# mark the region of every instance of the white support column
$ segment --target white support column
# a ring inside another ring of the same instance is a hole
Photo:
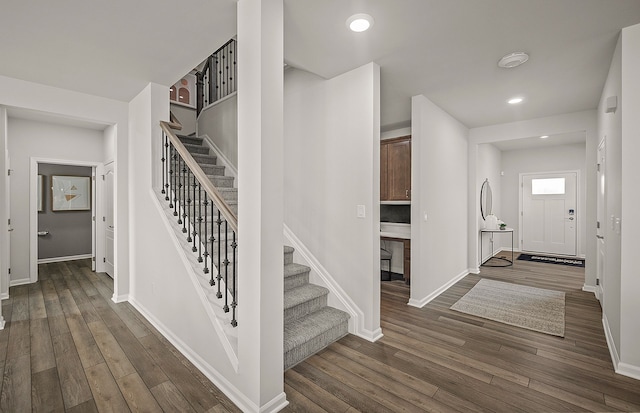
[[[246,386],[244,392],[260,412],[277,411],[287,404],[283,388],[283,151],[283,0],[238,0],[238,135],[239,239],[238,243],[239,265],[238,307],[239,337],[239,371]]]

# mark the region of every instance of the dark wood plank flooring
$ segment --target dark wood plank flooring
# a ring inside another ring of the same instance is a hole
[[[550,264],[516,261],[514,268],[482,268],[481,275],[469,275],[422,309],[406,306],[410,290],[400,281],[382,282],[381,321],[385,336],[375,344],[350,335],[285,372],[285,390],[290,403],[285,412],[558,412],[615,411],[640,412],[640,382],[614,373],[602,329],[600,307],[592,293],[582,292],[584,269]],[[240,411],[162,336],[129,303],[112,303],[113,282],[107,275],[92,272],[88,260],[39,265],[39,283],[10,288],[11,298],[2,302],[6,326],[0,333],[0,412],[125,412],[129,411],[202,412],[235,412]],[[566,338],[554,337],[451,311],[450,307],[483,277],[566,292]]]
[[[88,260],[39,265],[39,282],[10,288],[10,298],[2,302],[6,326],[0,333],[0,412],[15,413],[32,412],[239,412],[238,408],[225,396],[128,303],[115,304],[111,301],[113,282],[106,274],[91,272]]]
[[[600,305],[592,293],[583,292],[584,269],[553,264],[535,263],[516,260],[514,267],[500,268],[482,267],[481,275],[468,275],[422,309],[407,306],[410,289],[400,281],[383,282],[381,290],[381,321],[384,337],[375,344],[349,335],[284,373],[286,391],[291,404],[284,410],[292,412],[515,412],[640,412],[640,382],[614,373],[602,326]],[[566,334],[563,339],[455,312],[448,309],[483,277],[525,285],[562,291],[566,292]]]

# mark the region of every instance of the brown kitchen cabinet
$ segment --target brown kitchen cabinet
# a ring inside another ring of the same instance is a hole
[[[381,201],[406,201],[411,199],[411,135],[402,137],[381,141],[380,154],[380,195]]]

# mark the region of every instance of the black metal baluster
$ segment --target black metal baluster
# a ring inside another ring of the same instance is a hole
[[[192,178],[195,179],[190,168],[187,168],[187,179],[185,188],[187,201],[186,202],[184,217],[185,217],[184,222],[185,227],[183,229],[183,233],[187,233],[187,242],[192,242],[191,232],[189,230],[190,225],[192,224],[191,209],[192,200],[191,193],[191,184],[190,182]]]
[[[209,251],[208,247],[207,228],[207,224],[205,220],[204,231],[204,237],[201,238],[201,242],[204,246],[204,267],[203,271],[205,274],[209,273],[208,263]],[[204,202],[203,202],[205,213],[205,218],[206,218],[208,202],[208,196],[205,190],[204,195]],[[212,279],[211,281],[213,281],[213,277]]]
[[[176,163],[177,167],[176,168],[176,187],[174,191],[174,216],[178,217],[177,223],[180,224],[182,223],[181,218],[179,212],[181,200],[180,199],[182,183],[181,182],[180,172],[181,166],[181,158],[176,149],[175,148]]]
[[[186,161],[182,158],[182,200],[181,204],[182,214],[182,226],[183,224],[182,232],[185,233],[187,232],[186,227],[186,218],[187,214],[186,213],[187,209],[186,204],[187,193],[188,177],[188,170],[186,165]]]
[[[172,191],[175,195],[175,174],[174,169],[175,165],[175,161],[174,148],[172,143],[169,148],[170,169],[169,172],[169,181],[171,185],[167,190],[167,197],[169,197],[169,207],[174,209],[174,197],[169,196]]]
[[[216,239],[214,235],[213,225],[213,221],[215,205],[212,198],[211,207],[211,218],[212,216],[211,225],[212,225],[211,232],[210,243],[211,241],[211,263],[212,271],[211,276],[210,285],[215,285],[213,269],[214,265],[213,261],[213,257],[215,250],[215,245]],[[220,289],[219,282],[220,278],[219,274],[220,266],[220,255],[218,250],[218,265],[216,269],[217,273],[218,273],[217,277],[218,281],[218,290]],[[220,239],[218,233],[218,245]]]
[[[233,241],[231,245],[232,247],[232,260],[233,258],[232,267],[232,275],[233,293],[231,306],[232,310],[232,319],[231,323],[233,327],[237,326],[236,314],[237,300],[237,280],[236,276],[237,266],[237,254],[236,256],[237,249],[236,234],[233,230]]]
[[[192,252],[198,252],[197,243],[197,237],[199,233],[199,229],[197,229],[196,224],[199,220],[199,215],[198,217],[196,208],[199,208],[199,203],[201,200],[197,198],[196,193],[196,189],[198,189],[200,185],[199,181],[194,176],[193,193],[193,209],[192,222],[191,220],[192,226],[192,235],[193,241]]]
[[[218,236],[217,261],[217,272],[218,288],[216,296],[218,298],[222,298],[221,287],[221,281],[222,277],[221,272],[221,267],[222,263],[221,258],[222,254],[221,253],[221,245],[222,241],[221,232],[221,223],[222,223],[220,211],[218,209],[217,214],[217,220],[216,220]]]
[[[229,244],[228,235],[228,222],[225,218],[225,251],[224,268],[225,274],[224,278],[225,282],[225,303],[222,309],[226,312],[230,311],[229,310],[228,299],[229,292],[228,273],[228,267],[230,262],[228,258],[229,258],[228,248]]]
[[[166,194],[165,188],[165,184],[168,173],[167,160],[165,156],[166,151],[165,150],[166,143],[168,138],[167,139],[167,135],[163,130],[162,134],[163,142],[161,141],[162,148],[161,149],[162,155],[161,159],[162,165],[162,177],[161,194]],[[168,200],[168,197],[165,197],[166,200]]]

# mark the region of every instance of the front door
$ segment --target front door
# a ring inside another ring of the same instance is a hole
[[[605,243],[605,224],[606,220],[605,203],[605,178],[606,174],[605,165],[606,158],[605,143],[604,139],[598,148],[597,181],[597,279],[600,287],[597,291],[597,295],[601,302],[604,300],[605,278],[605,258],[606,254]]]
[[[104,185],[105,191],[105,203],[104,208],[105,214],[104,218],[105,226],[105,271],[109,276],[114,277],[114,234],[115,230],[114,221],[114,162],[105,165]]]
[[[521,235],[523,251],[552,254],[576,256],[577,226],[577,172],[572,172],[559,173],[522,174],[522,222]]]

